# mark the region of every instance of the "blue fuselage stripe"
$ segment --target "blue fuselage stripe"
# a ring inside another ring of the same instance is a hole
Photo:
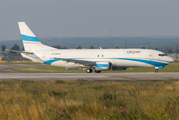
[[[37,37],[34,37],[21,34],[22,39],[23,41],[36,42],[40,42]]]
[[[156,61],[149,60],[139,59],[125,58],[103,58],[106,59],[112,59],[123,60],[132,61],[139,62],[147,64],[154,66],[165,66],[169,64],[165,63]],[[51,65],[53,62],[60,61],[59,59],[54,59],[46,61],[43,63]],[[108,64],[95,64],[95,67],[108,67]],[[90,59],[88,58],[69,58],[69,60],[72,59]],[[94,58],[89,58],[92,59]]]
[[[137,59],[123,58],[112,58],[110,59],[115,59],[126,60],[131,61],[140,62],[148,64],[155,66],[162,66],[169,65],[167,63],[163,63],[161,62],[148,60],[141,59]]]
[[[46,64],[51,65],[53,62],[60,61],[60,59],[50,59],[52,60],[45,61],[44,64]]]

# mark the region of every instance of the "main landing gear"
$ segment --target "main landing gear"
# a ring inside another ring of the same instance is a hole
[[[99,70],[95,70],[95,73],[101,73],[101,71]]]
[[[86,70],[86,73],[92,73],[93,71],[93,69],[89,68]],[[101,71],[99,70],[95,70],[95,73],[101,73]]]
[[[93,70],[90,68],[89,67],[86,71],[86,73],[92,73]]]

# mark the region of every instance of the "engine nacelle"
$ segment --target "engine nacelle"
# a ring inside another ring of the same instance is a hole
[[[99,71],[100,70],[110,70],[112,65],[110,62],[96,62],[95,65],[95,70]]]
[[[112,67],[112,70],[126,70],[128,68],[126,67]]]

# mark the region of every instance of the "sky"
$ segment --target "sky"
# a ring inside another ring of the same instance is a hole
[[[27,24],[37,37],[86,37],[110,37],[110,28],[111,30],[111,37],[118,37],[122,36],[133,37],[166,36],[179,36],[179,0],[0,0],[0,41],[9,40],[17,40],[21,39],[19,32],[18,23],[23,21]]]

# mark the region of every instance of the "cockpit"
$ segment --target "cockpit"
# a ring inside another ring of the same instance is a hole
[[[164,57],[162,56],[167,56],[167,54],[158,54],[159,56]]]

